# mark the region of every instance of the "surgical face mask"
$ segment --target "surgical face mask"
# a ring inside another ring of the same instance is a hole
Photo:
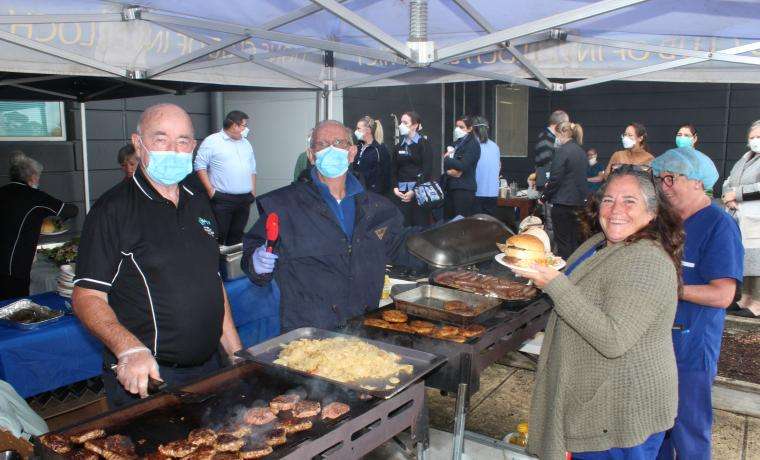
[[[593,165],[597,164],[597,159],[596,157],[592,157],[588,159],[590,167],[591,166],[595,166]]]
[[[756,153],[760,153],[760,138],[755,138],[749,139],[749,146],[752,151]]]
[[[693,138],[686,136],[676,136],[675,142],[677,147],[680,148],[689,148],[693,147]]]
[[[148,152],[149,158],[149,162],[146,168],[146,172],[151,178],[160,183],[167,186],[176,184],[186,177],[192,170],[192,154],[173,151],[149,151],[140,140],[143,147]]]
[[[250,129],[246,126],[241,133],[242,138],[247,138],[250,132]]]
[[[460,139],[467,135],[467,132],[463,129],[457,126],[456,128],[455,126],[453,133],[453,137],[455,141]]]
[[[409,134],[410,130],[409,126],[403,123],[399,125],[398,129],[401,136],[406,136]]]
[[[328,147],[317,152],[315,164],[320,174],[325,177],[330,178],[335,178],[345,174],[349,167],[348,156],[348,151],[334,146],[328,146]]]
[[[622,136],[621,138],[622,140],[622,144],[625,149],[629,149],[633,148],[636,144],[635,140],[631,139],[631,138],[626,136]]]
[[[39,189],[39,183],[32,183],[34,184],[30,184],[30,187],[34,189]]]
[[[363,140],[363,133],[360,129],[356,129],[358,130],[355,130],[354,134],[358,140]]]

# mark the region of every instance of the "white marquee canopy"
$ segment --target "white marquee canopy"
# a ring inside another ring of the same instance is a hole
[[[262,87],[332,90],[361,86],[379,86],[476,80],[497,80],[555,91],[564,91],[608,81],[625,79],[696,82],[760,82],[760,0],[243,0],[137,0],[130,2],[95,0],[0,0],[0,71],[65,76],[102,76],[119,78],[115,84],[160,85],[162,80]],[[28,89],[35,79],[0,82]]]

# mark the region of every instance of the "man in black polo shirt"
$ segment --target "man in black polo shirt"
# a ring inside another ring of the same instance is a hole
[[[224,288],[218,273],[218,250],[214,217],[205,193],[183,180],[192,170],[192,153],[196,144],[190,117],[179,107],[168,103],[147,108],[131,138],[141,162],[132,179],[119,184],[104,194],[94,205],[85,222],[78,256],[72,301],[75,312],[89,330],[106,345],[103,379],[110,406],[117,407],[135,400],[135,394],[146,397],[149,377],[166,381],[170,385],[178,385],[206,374],[220,367],[219,344],[230,355],[241,348]],[[117,363],[115,377],[109,367]]]

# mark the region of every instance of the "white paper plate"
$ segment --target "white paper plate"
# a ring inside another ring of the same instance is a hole
[[[536,271],[530,268],[513,265],[508,263],[503,259],[507,256],[503,253],[495,255],[495,260],[500,264],[505,266],[513,270],[518,270],[530,273],[535,273]],[[554,256],[555,261],[551,268],[554,268],[556,270],[560,270],[566,266],[566,262],[564,259]]]

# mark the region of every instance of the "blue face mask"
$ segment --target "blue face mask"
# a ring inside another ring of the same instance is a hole
[[[693,138],[685,136],[676,136],[676,142],[675,142],[678,148],[684,148],[688,147],[689,148],[693,147]]]
[[[348,157],[348,151],[334,146],[330,146],[316,153],[316,160],[315,164],[320,174],[325,177],[330,178],[335,178],[345,174],[348,169],[349,164]]]
[[[176,184],[186,177],[192,170],[192,154],[173,151],[148,151],[149,159],[149,163],[146,169],[147,173],[151,178],[160,183],[167,186]],[[149,149],[145,148],[146,152]]]

